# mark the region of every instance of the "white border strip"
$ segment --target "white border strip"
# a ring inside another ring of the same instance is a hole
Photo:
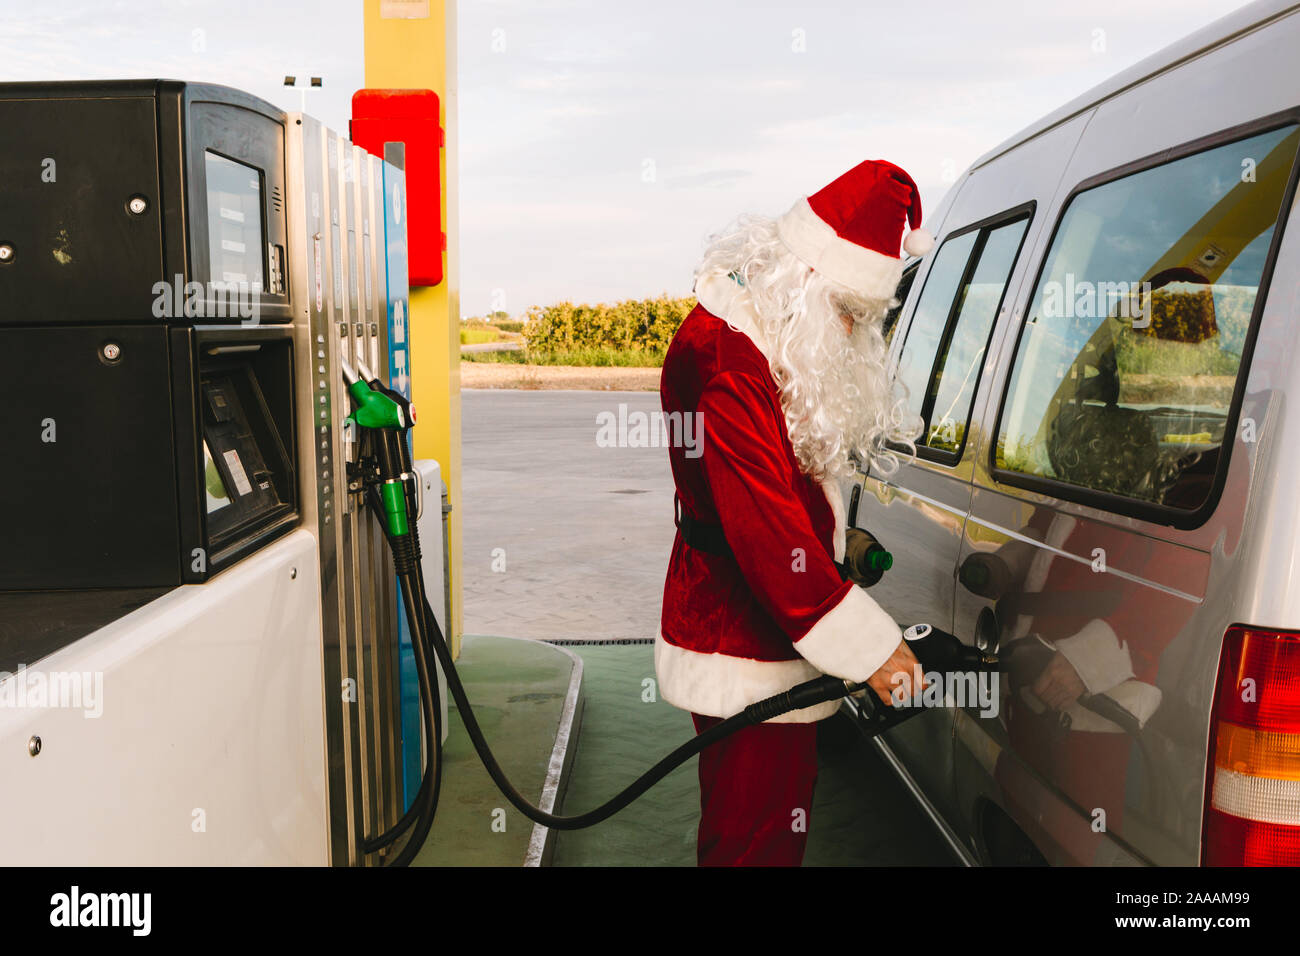
[[[574,731],[584,667],[582,659],[564,646],[549,644],[572,660],[573,664],[568,690],[562,710],[545,782],[538,804],[539,808],[548,813],[554,812],[559,792],[562,784],[570,743],[576,743]],[[552,829],[535,823],[524,860],[523,867],[542,867],[552,836]]]

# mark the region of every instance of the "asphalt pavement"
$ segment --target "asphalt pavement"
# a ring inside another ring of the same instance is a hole
[[[673,538],[673,486],[666,447],[599,447],[599,416],[659,412],[658,394],[641,392],[467,390],[462,392],[464,633],[547,639],[601,640],[655,637],[660,616],[663,582]]]

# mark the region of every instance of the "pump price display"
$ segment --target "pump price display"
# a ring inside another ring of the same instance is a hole
[[[263,283],[262,234],[262,194],[260,173],[252,167],[229,159],[209,150],[204,152],[208,206],[210,279],[213,283],[224,285],[242,283],[247,291],[260,291]]]

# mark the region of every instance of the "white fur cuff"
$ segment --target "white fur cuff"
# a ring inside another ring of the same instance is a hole
[[[1158,708],[1162,700],[1162,692],[1155,686],[1131,678],[1110,689],[1102,696],[1109,697],[1134,716],[1140,728],[1145,727],[1146,723]],[[1071,719],[1070,727],[1072,731],[1107,733],[1123,733],[1126,729],[1084,706],[1075,701],[1065,708]]]
[[[674,706],[703,715],[726,718],[738,713],[748,705],[788,690],[796,685],[821,675],[807,660],[763,661],[728,656],[718,653],[702,653],[669,643],[659,633],[655,643],[655,669],[662,698]],[[819,721],[835,714],[841,703],[835,700],[772,718],[768,723],[802,723]]]
[[[822,672],[857,682],[865,681],[887,661],[902,639],[901,628],[863,589],[855,586],[800,639],[794,645],[796,650]]]
[[[1065,656],[1090,694],[1103,693],[1134,677],[1131,659],[1127,646],[1120,641],[1111,626],[1101,619],[1093,619],[1074,635],[1056,642],[1054,647]]]

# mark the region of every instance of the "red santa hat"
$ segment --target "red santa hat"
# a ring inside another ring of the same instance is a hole
[[[802,261],[821,274],[870,298],[892,298],[902,273],[899,245],[908,255],[922,256],[933,247],[934,237],[920,226],[922,215],[919,192],[912,178],[902,168],[883,160],[866,160],[811,196],[799,200],[790,211],[778,219],[778,232],[785,245]],[[905,224],[912,229],[903,241],[902,235]]]

